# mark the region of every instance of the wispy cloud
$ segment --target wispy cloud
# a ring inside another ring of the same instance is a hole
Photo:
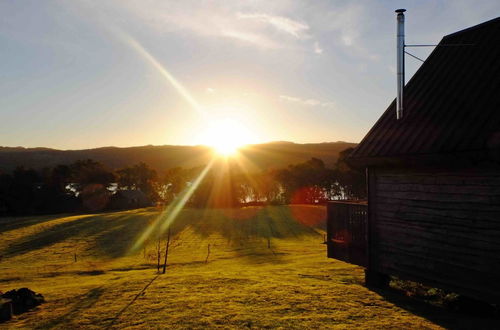
[[[320,47],[319,42],[316,41],[314,44],[313,48],[314,52],[314,53],[318,54],[322,54],[323,53],[323,49]]]
[[[120,7],[124,8],[132,14],[159,31],[167,33],[183,30],[188,31],[199,36],[219,38],[225,38],[266,49],[292,48],[299,49],[306,49],[310,47],[310,39],[314,39],[309,24],[303,19],[297,19],[290,17],[281,11],[288,12],[290,4],[285,1],[276,1],[272,7],[261,1],[249,2],[240,1],[222,2],[213,1],[207,2],[189,1],[191,0],[175,1],[143,0],[140,2],[123,0],[119,2]]]
[[[291,102],[300,102],[303,101],[299,98],[286,95],[279,95],[280,100],[283,100]]]
[[[243,32],[235,30],[223,30],[221,33],[222,36],[231,38],[259,46],[263,48],[280,48],[280,44],[265,36],[259,34]]]
[[[240,19],[246,19],[253,20],[267,24],[271,25],[279,31],[289,34],[296,38],[301,39],[307,38],[310,36],[306,33],[309,29],[309,26],[305,23],[294,20],[287,17],[257,13],[248,14],[242,13],[238,13],[237,16]]]
[[[279,95],[279,98],[281,101],[293,103],[314,107],[318,106],[323,107],[333,107],[335,104],[332,102],[326,102],[311,98],[305,99],[297,97],[286,95]]]
[[[334,7],[331,7],[323,12],[315,11],[313,16],[314,28],[324,35],[329,35],[336,46],[345,50],[362,58],[374,61],[380,60],[380,56],[369,50],[366,45],[370,41],[365,39],[365,35],[370,34],[368,22],[371,18],[369,6],[356,3],[347,2]]]

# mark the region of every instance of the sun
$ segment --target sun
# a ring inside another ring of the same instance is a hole
[[[212,147],[216,153],[225,156],[230,156],[236,153],[239,148],[251,142],[251,136],[248,130],[241,122],[227,118],[222,119],[218,119],[208,123],[207,128],[202,137],[203,143]]]

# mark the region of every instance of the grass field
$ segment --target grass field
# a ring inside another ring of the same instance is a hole
[[[451,313],[390,292],[373,292],[363,286],[363,273],[361,268],[327,258],[323,243],[325,208],[318,206],[275,206],[246,208],[237,210],[204,210],[186,209],[181,212],[172,227],[172,241],[166,275],[157,275],[156,268],[157,230],[153,230],[146,240],[140,241],[148,228],[153,228],[162,213],[154,208],[101,214],[47,216],[0,219],[0,291],[26,286],[44,295],[47,302],[33,311],[16,316],[13,320],[0,324],[0,328],[131,328],[264,328],[268,327],[297,328],[402,328],[479,327],[489,325],[488,321]],[[209,243],[211,253],[206,261]]]

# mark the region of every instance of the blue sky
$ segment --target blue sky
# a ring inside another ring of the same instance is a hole
[[[299,142],[349,141],[358,142],[378,118],[395,96],[395,8],[406,8],[406,43],[436,43],[445,35],[499,16],[500,2],[483,0],[425,1],[166,1],[161,0],[41,1],[4,1],[0,3],[0,41],[1,45],[0,78],[0,145],[34,147],[41,146],[65,149],[155,144],[202,144],[208,138],[206,128],[212,121],[229,119],[246,132],[246,142],[260,142],[280,140]],[[407,80],[419,68],[419,61],[407,57]],[[432,49],[410,49],[415,55],[425,58]]]

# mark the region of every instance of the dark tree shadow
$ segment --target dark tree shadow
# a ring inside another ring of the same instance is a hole
[[[316,229],[295,218],[291,208],[280,206],[263,207],[236,209],[220,209],[188,210],[181,212],[171,226],[173,236],[188,227],[203,239],[213,235],[219,235],[225,239],[230,246],[234,248],[236,254],[250,258],[255,257],[261,262],[263,256],[273,255],[273,262],[282,255],[273,250],[273,239],[279,239],[309,237],[320,237]],[[48,227],[12,243],[0,253],[2,255],[9,257],[26,254],[70,239],[83,240],[94,253],[105,258],[118,258],[139,251],[130,252],[133,246],[148,227],[152,229],[150,239],[156,240],[160,232],[160,228],[168,214],[141,210],[117,214],[113,213],[106,213],[78,218]]]
[[[77,302],[73,305],[69,311],[62,315],[54,319],[41,324],[36,327],[36,329],[44,329],[51,328],[55,327],[60,324],[65,324],[76,318],[78,314],[87,309],[91,308],[100,298],[104,291],[103,287],[98,287],[90,290],[86,293],[79,296],[73,297]]]
[[[0,217],[0,234],[5,232],[22,228],[38,224],[55,220],[66,217],[71,216],[71,214],[59,214],[57,215],[34,216],[24,217],[10,217],[4,218]]]
[[[82,235],[89,236],[103,228],[99,224],[99,216],[92,216],[90,217],[81,218],[71,221],[61,223],[23,238],[11,244],[5,249],[2,252],[3,255],[11,257],[13,256],[25,254],[57,243],[73,237],[84,236]]]
[[[478,316],[471,313],[458,313],[444,307],[433,305],[428,302],[404,295],[400,290],[389,288],[385,289],[371,288],[370,289],[378,294],[388,301],[401,308],[406,310],[411,313],[417,315],[445,328],[450,329],[500,329],[500,320],[496,315],[486,316]]]
[[[209,209],[204,212],[203,216],[197,218],[183,219],[178,222],[190,226],[195,233],[203,238],[207,238],[213,234],[222,236],[233,249],[237,255],[246,257],[248,260],[261,263],[264,259],[268,262],[277,262],[284,255],[273,250],[273,239],[281,239],[307,237],[321,237],[319,233],[312,227],[306,225],[296,220],[291,212],[290,208],[281,206],[268,206],[255,208],[255,212],[245,212],[249,210],[217,209]],[[248,213],[243,217],[242,213]]]
[[[59,224],[33,234],[11,244],[1,252],[2,255],[11,257],[24,254],[73,238],[83,239],[91,244],[91,248],[95,250],[97,254],[104,257],[113,258],[124,256],[129,250],[130,246],[141,232],[148,220],[157,214],[144,214],[140,215],[133,213],[121,215],[107,214],[95,215],[77,219]]]
[[[126,305],[112,318],[110,323],[106,328],[106,329],[110,329],[114,324],[127,309],[145,292],[148,288],[160,275],[158,274],[148,282],[142,290],[134,296],[134,298]]]
[[[271,206],[258,209],[253,215],[246,217],[242,217],[234,212],[230,209],[208,209],[201,217],[188,219],[183,219],[179,222],[191,227],[197,234],[204,238],[208,237],[213,234],[218,234],[225,238],[228,242],[238,244],[238,242],[254,239],[281,238],[297,238],[305,236],[315,236],[319,235],[316,230],[295,220],[289,208]]]

